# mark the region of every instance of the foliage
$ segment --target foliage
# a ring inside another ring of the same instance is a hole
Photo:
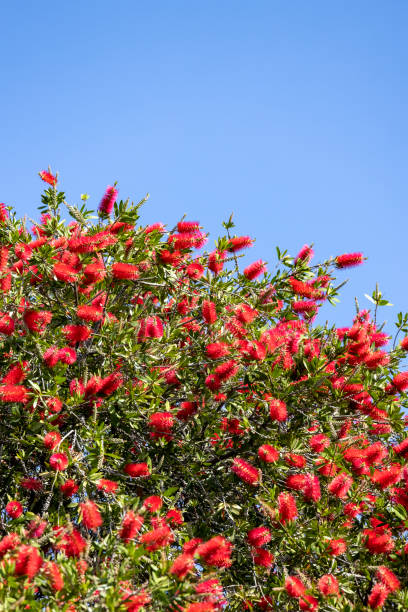
[[[377,290],[372,294],[376,312],[358,311],[349,329],[315,325],[316,312],[325,301],[335,303],[338,292],[333,272],[363,262],[361,253],[344,254],[312,266],[313,250],[306,245],[295,259],[277,249],[279,263],[273,275],[260,260],[240,271],[239,253],[254,242],[247,236],[231,236],[234,225],[230,217],[211,254],[201,251],[208,239],[197,222],[181,221],[169,232],[160,223],[146,227],[138,225],[140,205],[118,200],[116,185],[107,189],[96,216],[86,208],[86,194],[80,207],[66,205],[74,221],[67,224],[62,218],[65,195],[57,188],[57,178],[45,170],[40,177],[49,184],[42,198],[42,220],[28,232],[26,224],[2,204],[0,230],[1,369],[0,394],[0,498],[2,538],[0,542],[0,603],[3,610],[169,610],[174,611],[241,610],[406,610],[408,606],[407,548],[408,506],[408,443],[404,413],[408,373],[398,371],[407,349],[407,316],[399,315],[397,326],[402,341],[388,351],[382,349],[391,340],[376,326],[377,308],[388,303]]]

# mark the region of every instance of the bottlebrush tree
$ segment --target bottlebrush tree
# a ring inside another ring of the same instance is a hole
[[[314,266],[312,248],[305,245],[295,259],[278,250],[279,265],[272,274],[263,260],[240,267],[240,252],[254,243],[249,236],[232,236],[233,221],[224,222],[225,233],[210,253],[203,251],[207,238],[198,222],[181,220],[171,230],[158,223],[146,227],[138,224],[140,205],[118,200],[116,186],[107,187],[96,214],[67,204],[51,171],[39,174],[48,185],[42,197],[42,220],[30,229],[3,204],[0,213],[0,340],[1,344],[0,419],[0,601],[2,610],[138,610],[202,612],[213,610],[407,610],[408,444],[405,415],[408,372],[399,371],[408,347],[408,317],[399,314],[393,348],[384,348],[392,341],[377,325],[377,308],[386,302],[377,290],[373,295],[374,311],[359,310],[347,329],[315,324],[316,313],[325,301],[334,302],[338,291],[334,274],[364,261],[361,253],[343,254]],[[68,223],[62,218],[68,211],[74,220]]]

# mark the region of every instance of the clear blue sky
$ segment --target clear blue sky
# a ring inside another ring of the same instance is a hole
[[[184,215],[199,220],[215,236],[222,221],[234,210],[237,231],[258,238],[247,260],[262,258],[274,263],[276,244],[295,254],[304,243],[314,242],[318,258],[361,249],[370,260],[364,266],[339,276],[352,279],[339,307],[325,311],[330,320],[346,326],[354,315],[353,296],[357,295],[362,306],[370,306],[362,294],[372,292],[376,282],[395,306],[382,310],[391,321],[399,310],[408,310],[407,255],[408,46],[407,42],[408,4],[405,0],[381,1],[290,1],[165,0],[161,1],[72,1],[68,2],[9,2],[2,4],[0,50],[2,82],[0,102],[0,201],[15,205],[19,213],[34,216],[42,187],[37,171],[49,165],[60,172],[62,187],[74,204],[83,192],[89,193],[96,206],[107,184],[118,181],[121,196],[137,200],[148,191],[152,194],[143,219],[172,223]]]

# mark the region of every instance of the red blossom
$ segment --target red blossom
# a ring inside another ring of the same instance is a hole
[[[106,189],[105,193],[101,200],[98,208],[98,212],[102,215],[110,215],[112,211],[117,197],[118,191],[115,187],[109,185]]]
[[[52,469],[56,471],[63,471],[67,468],[68,464],[68,460],[67,456],[63,453],[56,453],[50,456],[49,462]]]
[[[362,264],[364,259],[362,253],[349,253],[340,255],[335,258],[335,263],[337,268],[347,268],[355,266]]]
[[[234,473],[242,480],[248,484],[255,486],[255,485],[259,484],[260,476],[260,471],[242,458],[237,457],[233,460],[233,464],[231,468]]]
[[[57,182],[57,178],[48,171],[44,170],[39,172],[39,175],[42,180],[52,186],[56,186]]]
[[[96,530],[102,525],[103,521],[98,508],[96,504],[93,501],[89,500],[79,504],[81,510],[82,516],[82,521],[85,527],[92,530]]]
[[[10,517],[14,519],[18,518],[22,514],[23,510],[22,504],[18,501],[14,500],[15,501],[11,501],[6,505],[5,509],[7,513]]]

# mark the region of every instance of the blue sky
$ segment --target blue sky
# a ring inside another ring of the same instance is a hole
[[[346,326],[354,314],[354,295],[364,307],[370,306],[363,294],[372,292],[376,284],[396,306],[384,309],[383,317],[394,321],[397,312],[408,310],[408,295],[406,267],[408,126],[406,116],[408,99],[406,30],[408,5],[405,1],[253,1],[156,1],[121,0],[117,2],[72,0],[68,3],[12,2],[3,4],[0,49],[2,79],[0,137],[0,201],[15,205],[19,213],[35,216],[42,185],[36,173],[49,165],[60,172],[62,187],[72,203],[78,202],[81,193],[88,192],[95,207],[107,185],[117,180],[122,198],[140,199],[147,191],[152,195],[143,215],[146,222],[161,221],[172,224],[184,214],[200,221],[215,239],[221,223],[233,210],[238,234],[248,234],[258,239],[246,261],[262,258],[275,264],[275,244],[295,254],[304,243],[314,242],[317,258],[360,250],[370,259],[364,266],[338,275],[351,280],[339,306],[324,311],[330,321]]]

